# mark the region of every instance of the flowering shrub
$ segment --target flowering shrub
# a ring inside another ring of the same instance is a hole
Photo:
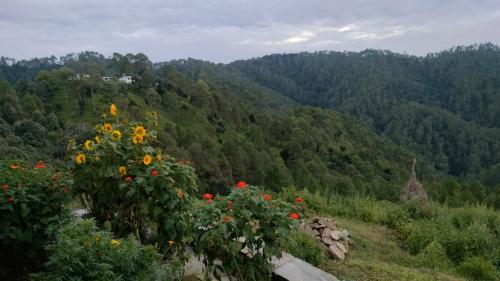
[[[25,270],[32,270],[39,267],[44,258],[44,247],[50,235],[51,230],[57,227],[67,215],[64,211],[64,206],[70,199],[68,187],[71,183],[65,173],[57,172],[42,162],[31,164],[7,161],[1,161],[0,166],[0,280],[18,280]]]
[[[114,239],[109,231],[99,231],[93,220],[78,220],[70,223],[62,228],[57,234],[57,240],[48,246],[49,260],[46,273],[32,274],[31,280],[45,280],[49,281],[60,280],[136,280],[146,281],[173,280],[170,272],[160,265],[161,257],[153,246],[143,246],[131,236],[123,239]]]
[[[190,197],[197,190],[194,170],[189,166],[177,162],[170,156],[162,154],[160,150],[152,148],[156,141],[156,133],[154,129],[157,125],[158,120],[155,112],[148,112],[143,122],[128,122],[124,119],[120,119],[117,108],[111,104],[110,111],[110,117],[103,116],[103,124],[96,126],[96,135],[80,144],[73,142],[69,144],[70,160],[67,165],[74,176],[74,191],[85,199],[92,214],[101,224],[107,221],[111,221],[115,234],[124,235],[132,232],[143,241],[147,238],[147,222],[153,222],[157,225],[158,242],[165,252],[183,249],[189,229],[189,224],[187,212],[190,204]]]
[[[202,196],[206,203],[198,211],[195,216],[194,231],[195,236],[194,243],[194,249],[198,256],[202,256],[208,269],[207,274],[211,272],[215,274],[219,270],[235,277],[239,280],[265,280],[270,279],[272,270],[271,256],[281,256],[281,243],[294,225],[294,221],[299,215],[293,211],[291,206],[279,200],[272,199],[271,195],[261,193],[257,187],[248,185],[240,181],[227,197],[207,195]],[[222,263],[218,265],[214,263],[217,258]]]

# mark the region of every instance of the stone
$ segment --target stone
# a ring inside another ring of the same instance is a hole
[[[307,280],[314,281],[339,281],[336,277],[317,268],[283,251],[282,255],[281,260],[277,260],[274,256],[272,260],[274,270],[273,272],[279,280],[298,281],[303,281]]]
[[[335,244],[333,243],[337,243],[330,238],[328,237],[322,237],[322,242],[327,245],[329,246]]]
[[[343,233],[337,230],[333,231],[331,231],[330,235],[332,239],[338,241],[343,237]]]
[[[331,219],[327,218],[319,218],[318,223],[324,225],[328,228],[332,229],[333,230],[337,229],[336,228],[335,222]]]
[[[324,230],[323,228],[322,237],[330,237],[331,230],[329,228],[325,228]]]
[[[312,230],[312,231],[315,237],[316,236],[320,236],[321,234],[321,232],[319,230],[315,229]]]
[[[332,257],[333,257],[340,260],[344,260],[345,258],[345,253],[334,244],[328,247],[328,251]]]
[[[315,229],[323,229],[327,226],[322,224],[316,223],[312,225],[312,228]]]
[[[343,243],[336,241],[335,240],[335,245],[343,252],[344,252],[346,255],[348,251],[346,247]]]
[[[342,232],[342,236],[346,238],[349,237],[349,233],[347,229],[344,229],[340,232]]]

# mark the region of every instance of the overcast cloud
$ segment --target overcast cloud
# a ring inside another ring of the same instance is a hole
[[[459,1],[443,0],[393,0],[387,1],[285,0],[281,1],[267,0],[177,0],[144,0],[140,1],[124,0],[114,1],[94,0],[0,0],[0,55],[18,59],[53,55],[60,56],[72,52],[91,50],[110,55],[114,52],[127,53],[143,52],[155,61],[192,57],[218,62],[223,62],[275,53],[323,50],[348,50],[357,51],[369,48],[385,49],[419,55],[442,50],[453,46],[484,42],[500,43],[500,1],[494,0]]]

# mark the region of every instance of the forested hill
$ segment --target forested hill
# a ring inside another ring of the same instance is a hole
[[[413,157],[418,159],[419,179],[425,183],[431,198],[452,204],[466,202],[482,202],[500,207],[499,173],[488,167],[499,161],[498,128],[488,128],[480,118],[472,119],[439,105],[432,105],[431,98],[419,100],[420,96],[401,86],[390,85],[407,81],[415,89],[424,85],[419,79],[391,78],[394,73],[417,74],[404,69],[419,69],[427,58],[416,58],[381,52],[369,51],[361,53],[322,53],[272,56],[225,65],[190,59],[154,64],[143,54],[115,54],[108,58],[92,51],[57,59],[47,58],[16,62],[1,58],[0,66],[0,159],[50,159],[58,163],[65,159],[66,143],[73,138],[81,142],[93,136],[93,126],[112,101],[127,118],[141,119],[145,111],[157,111],[160,117],[158,145],[177,158],[191,162],[199,174],[201,191],[222,192],[239,179],[274,189],[294,185],[324,194],[368,194],[382,199],[397,200],[400,188],[407,181]],[[441,181],[447,173],[437,171],[435,167],[447,172],[460,168],[456,175],[479,173],[486,187],[477,182],[458,182],[452,179]],[[313,62],[319,63],[326,73],[342,72],[346,81],[334,75],[320,79],[313,75]],[[124,74],[132,76],[134,83],[128,85],[117,80]],[[331,92],[330,100],[338,99],[339,103],[328,103],[326,92]],[[312,87],[325,81],[324,91]],[[351,115],[351,117],[330,109],[331,107]],[[377,135],[370,126],[382,133]],[[345,61],[338,67],[336,61]]]
[[[159,116],[159,146],[178,159],[192,161],[200,179],[201,190],[215,192],[224,190],[238,180],[243,180],[274,189],[294,185],[320,191],[324,194],[370,194],[381,198],[397,200],[400,189],[407,179],[412,160],[416,155],[377,135],[355,121],[331,110],[302,106],[268,88],[247,80],[235,77],[225,80],[213,79],[208,75],[200,74],[195,80],[181,73],[170,64],[159,66],[155,70],[152,63],[143,54],[123,56],[116,54],[109,60],[97,54],[84,53],[83,57],[64,62],[57,66],[51,65],[41,67],[49,70],[39,71],[33,79],[17,80],[14,86],[4,80],[0,84],[0,158],[37,160],[42,159],[64,160],[66,143],[73,138],[80,142],[93,137],[93,126],[112,101],[126,118],[140,119],[145,111],[156,111]],[[418,167],[426,179],[432,179],[437,173],[420,158]],[[2,67],[6,77],[25,77],[15,64]],[[133,75],[135,82],[131,84],[120,83],[116,79],[123,73]],[[112,81],[103,81],[102,75],[110,76]]]
[[[274,55],[248,60],[237,61],[225,67],[240,70],[243,76],[289,97],[302,104],[334,109],[358,119],[394,141],[424,156],[438,169],[455,176],[470,177],[480,175],[483,180],[493,184],[499,182],[500,164],[500,49],[491,43],[466,47],[456,47],[443,52],[420,57],[392,53],[388,51],[370,50],[359,52],[323,52]]]

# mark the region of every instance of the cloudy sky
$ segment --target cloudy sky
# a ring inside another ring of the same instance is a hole
[[[352,0],[348,1],[326,0],[198,0],[120,0],[116,1],[92,0],[0,0],[0,55],[18,59],[53,55],[60,56],[72,52],[91,50],[110,55],[114,52],[127,53],[143,52],[154,61],[191,57],[218,62],[223,62],[275,53],[323,50],[356,51],[368,48],[385,49],[419,55],[442,50],[453,46],[484,42],[500,43],[500,0]]]

